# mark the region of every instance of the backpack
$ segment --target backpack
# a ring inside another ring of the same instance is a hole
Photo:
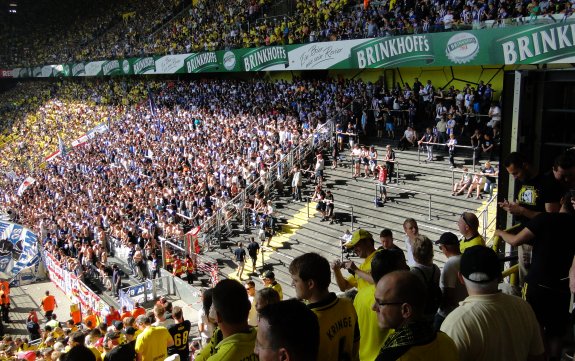
[[[440,306],[442,298],[442,293],[441,289],[438,284],[434,283],[434,276],[436,271],[436,267],[434,265],[431,277],[427,279],[424,271],[416,266],[412,269],[417,269],[423,278],[427,293],[427,297],[424,310],[424,315],[432,315],[436,314]]]

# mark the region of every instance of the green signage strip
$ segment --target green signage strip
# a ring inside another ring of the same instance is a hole
[[[545,25],[528,25],[513,27],[428,34],[418,34],[401,36],[281,46],[274,46],[234,50],[110,60],[13,69],[0,73],[6,77],[65,77],[108,76],[142,74],[177,74],[194,73],[305,70],[348,69],[361,69],[393,67],[472,65],[533,64],[544,63],[575,63],[575,23],[559,22]]]

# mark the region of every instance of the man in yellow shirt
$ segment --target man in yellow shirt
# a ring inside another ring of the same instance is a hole
[[[168,357],[167,348],[173,345],[174,342],[171,336],[165,327],[161,326],[157,327],[151,326],[151,320],[147,317],[143,315],[137,317],[136,324],[142,331],[136,340],[135,348],[137,355],[137,361],[152,361],[163,360]]]
[[[224,279],[217,284],[214,288],[212,297],[213,303],[213,307],[216,313],[217,322],[222,335],[221,341],[216,344],[210,342],[200,353],[195,360],[198,361],[226,361],[249,360],[257,360],[254,350],[256,342],[256,329],[249,326],[247,321],[251,305],[245,289],[243,285],[237,281],[232,279]]]
[[[280,302],[283,298],[283,294],[282,287],[275,279],[275,273],[271,271],[267,271],[264,276],[264,285],[273,289],[279,294],[280,300]]]
[[[463,212],[461,216],[458,221],[458,227],[463,237],[460,241],[460,252],[464,253],[466,249],[474,246],[479,245],[485,246],[485,242],[483,238],[478,231],[479,225],[479,221],[476,215],[472,213],[468,212]]]
[[[360,347],[359,356],[360,360],[373,360],[377,355],[389,331],[381,331],[377,326],[376,317],[375,313],[371,311],[375,287],[371,273],[371,262],[376,253],[375,244],[373,237],[370,232],[360,229],[353,233],[351,240],[343,246],[347,248],[352,248],[358,257],[365,260],[358,266],[352,261],[342,263],[339,260],[333,263],[332,267],[336,281],[341,291],[345,291],[356,287],[358,292],[354,300],[354,306],[356,310],[358,320],[360,335]],[[341,268],[346,268],[352,275],[346,278],[342,274]]]
[[[289,270],[296,293],[296,297],[300,300],[305,300],[309,302],[307,306],[316,314],[319,322],[319,360],[359,360],[359,344],[360,336],[356,312],[351,300],[337,297],[334,292],[329,292],[328,288],[331,280],[330,263],[323,257],[316,253],[306,253],[294,259],[290,265]],[[299,329],[303,330],[304,326],[300,324]],[[261,332],[261,322],[259,330]]]

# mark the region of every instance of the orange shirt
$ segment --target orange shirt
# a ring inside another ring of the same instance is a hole
[[[53,311],[56,305],[56,301],[54,296],[52,295],[48,295],[42,299],[41,305],[44,312],[51,311]]]
[[[114,321],[120,321],[120,315],[118,311],[116,310],[113,311],[115,312],[110,313],[105,317],[106,323],[109,327],[110,326],[112,325]]]
[[[91,329],[93,329],[97,326],[97,319],[96,315],[92,314],[85,317],[83,323],[87,326]],[[92,323],[88,326],[88,322],[90,322]]]
[[[71,311],[70,315],[75,325],[76,325],[82,322],[82,315],[80,310],[76,310],[78,311],[72,312]]]
[[[125,318],[129,317],[132,317],[132,312],[128,311],[121,313],[121,318],[122,322]]]
[[[139,308],[135,308],[132,312],[132,317],[136,318],[140,315],[145,315],[146,311],[144,308],[140,307]]]

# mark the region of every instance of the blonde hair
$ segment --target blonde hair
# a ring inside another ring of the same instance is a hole
[[[433,249],[433,245],[430,239],[426,236],[418,235],[412,242],[413,251],[413,255],[416,262],[422,265],[429,265],[429,266],[433,264],[433,255],[434,257]]]

